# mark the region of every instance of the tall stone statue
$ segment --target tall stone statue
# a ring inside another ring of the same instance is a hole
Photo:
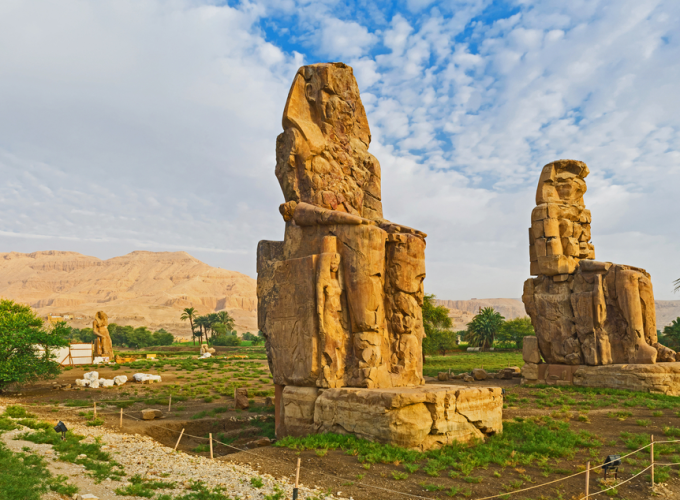
[[[423,385],[422,362],[425,233],[384,220],[381,199],[381,173],[379,161],[367,151],[372,137],[352,69],[341,62],[301,67],[295,76],[283,114],[283,132],[276,140],[276,172],[285,200],[279,210],[285,222],[284,241],[259,241],[257,252],[258,325],[265,336],[267,354],[276,389],[275,406],[277,437],[323,432],[340,432],[417,449],[429,449],[456,441],[479,439],[502,430],[502,398],[500,388],[475,388]]]
[[[585,163],[573,160],[560,160],[548,164],[543,168],[539,181],[529,232],[531,272],[536,277],[526,280],[522,299],[535,329],[541,355],[547,363],[574,365],[649,364],[659,361],[675,361],[675,353],[657,343],[655,308],[651,277],[645,270],[636,267],[596,261],[594,247],[591,241],[591,213],[585,207],[583,196],[586,191],[585,178],[590,171]]]
[[[306,65],[298,71],[290,91],[283,116],[283,133],[277,138],[276,173],[286,201],[279,209],[287,226],[283,242],[261,241],[258,247],[258,303],[259,326],[266,336],[269,361],[276,384],[327,387],[365,387],[369,388],[413,386],[423,383],[421,347],[424,334],[421,312],[423,296],[425,233],[384,220],[382,212],[379,162],[368,150],[370,134],[367,118],[351,68],[341,63]]]
[[[94,356],[107,357],[112,360],[113,358],[113,350],[112,343],[108,329],[108,317],[102,310],[96,313],[93,323],[93,333],[97,337],[94,350]]]

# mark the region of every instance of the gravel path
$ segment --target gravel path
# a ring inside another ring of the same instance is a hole
[[[174,490],[158,490],[158,493],[170,494],[174,497],[187,493],[192,480],[201,481],[211,488],[218,486],[225,488],[227,495],[244,500],[265,500],[265,495],[274,495],[276,485],[284,492],[283,498],[292,498],[293,483],[287,478],[277,479],[268,474],[259,472],[250,467],[221,460],[212,460],[206,457],[189,455],[164,446],[147,436],[120,434],[101,427],[87,427],[74,422],[64,421],[69,431],[82,435],[90,442],[99,437],[106,446],[101,449],[110,453],[115,461],[122,465],[128,477],[138,474],[147,479],[177,483]],[[52,473],[68,475],[70,481],[78,486],[81,494],[92,493],[102,500],[137,499],[141,497],[119,496],[114,493],[115,489],[126,484],[126,479],[120,482],[107,479],[98,485],[84,473],[84,466],[59,461],[51,445],[34,443],[12,439],[29,428],[2,433],[2,439],[13,451],[19,452],[25,445],[48,459],[48,466]],[[298,497],[302,500],[322,499],[335,500],[341,497],[329,495],[325,497],[322,491],[300,485]],[[260,478],[263,484],[261,488],[252,487],[250,478]],[[58,499],[58,495],[50,494],[43,499]],[[4,411],[4,407],[0,406],[0,412]]]

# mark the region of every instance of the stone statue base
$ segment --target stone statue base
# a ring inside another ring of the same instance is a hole
[[[676,396],[680,396],[680,362],[666,362],[653,364],[617,364],[593,366],[583,365],[573,365],[543,364],[526,363],[522,369],[522,384],[571,385],[583,387],[609,388],[661,394]]]
[[[316,387],[276,386],[276,438],[322,433],[352,434],[360,438],[422,451],[437,448],[455,442],[466,442],[502,432],[502,414],[503,398],[500,388],[481,388],[447,385],[435,385],[404,388],[375,389],[353,388],[320,389]]]

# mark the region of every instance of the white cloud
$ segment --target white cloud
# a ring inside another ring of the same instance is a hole
[[[332,58],[350,58],[359,57],[365,54],[366,50],[376,42],[377,38],[374,34],[368,32],[367,28],[356,22],[349,22],[334,18],[326,18],[323,23],[321,38],[321,48],[324,54]]]
[[[0,250],[69,249],[108,258],[136,249],[185,249],[210,263],[254,275],[256,241],[282,238],[283,224],[276,209],[282,198],[274,173],[274,148],[287,91],[298,66],[319,57],[344,60],[354,65],[373,133],[372,151],[382,163],[385,214],[390,219],[428,231],[426,288],[443,298],[518,297],[528,273],[527,229],[538,173],[544,163],[563,157],[582,159],[592,168],[586,202],[593,211],[593,237],[598,257],[639,266],[651,271],[658,298],[673,299],[671,281],[679,277],[680,224],[674,215],[680,175],[680,39],[680,3],[665,0],[640,3],[632,0],[516,3],[521,11],[510,17],[485,23],[483,14],[489,0],[456,1],[449,10],[426,1],[409,3],[410,10],[390,17],[374,9],[361,16],[338,0],[318,2],[253,2],[234,7],[201,4],[192,0],[134,2],[127,0],[32,2],[9,0],[0,6]],[[260,21],[291,19],[275,29],[310,53],[298,54],[277,39],[266,40]]]

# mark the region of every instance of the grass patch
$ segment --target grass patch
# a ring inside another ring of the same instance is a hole
[[[123,495],[136,496],[146,498],[152,498],[157,490],[162,489],[174,489],[175,483],[170,482],[147,480],[138,475],[135,476],[131,477],[129,486],[117,488],[114,492],[118,495]]]
[[[412,464],[426,462],[423,469],[428,475],[437,476],[440,471],[450,467],[461,471],[464,477],[468,477],[475,468],[496,464],[502,467],[533,464],[544,458],[573,458],[579,448],[599,448],[602,444],[597,437],[586,431],[577,432],[570,430],[568,423],[552,421],[548,418],[519,422],[507,422],[504,426],[504,433],[492,436],[485,442],[478,442],[473,446],[462,444],[453,444],[434,451],[420,452],[391,445],[385,445],[364,440],[352,436],[329,434],[312,435],[300,438],[286,437],[278,441],[275,446],[287,447],[295,450],[318,449],[340,449],[349,454],[357,456],[359,461],[366,464],[398,462]]]
[[[512,366],[522,367],[524,363],[521,352],[465,352],[446,356],[427,356],[423,369],[423,374],[432,377],[436,377],[439,372],[447,371],[451,370],[452,373],[470,372],[474,368],[479,368],[483,366],[485,370],[494,372]]]
[[[59,454],[60,460],[83,465],[97,483],[109,477],[119,481],[124,474],[121,470],[120,464],[116,463],[108,453],[101,451],[101,446],[98,442],[92,443],[82,443],[84,437],[68,432],[64,441],[51,427],[33,432],[23,433],[16,438],[39,444],[51,444],[55,452]],[[86,455],[86,458],[76,458],[82,454]]]
[[[46,466],[46,462],[41,457],[28,453],[14,453],[6,447],[4,443],[0,443],[0,498],[28,500],[39,500],[47,491],[51,490],[63,495],[72,496],[79,490],[76,486],[66,483],[66,476],[52,476]]]

